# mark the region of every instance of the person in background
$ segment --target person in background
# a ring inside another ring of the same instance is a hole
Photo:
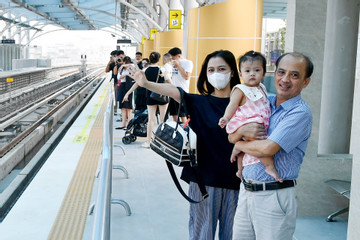
[[[296,223],[297,207],[295,187],[297,179],[310,136],[312,128],[312,114],[310,108],[301,97],[302,90],[307,87],[310,82],[313,69],[313,64],[308,57],[300,53],[291,52],[280,56],[276,62],[275,78],[276,96],[269,96],[271,112],[270,123],[268,130],[268,137],[264,140],[265,130],[262,124],[250,123],[243,126],[229,136],[230,142],[235,143],[231,158],[242,152],[258,157],[266,157],[273,156],[276,168],[283,182],[279,182],[265,172],[265,167],[261,162],[250,165],[244,167],[242,173],[244,179],[241,184],[238,205],[234,222],[234,240],[246,240],[264,239],[289,240],[293,239]],[[243,138],[253,141],[239,141]]]
[[[146,101],[146,89],[139,86],[138,86],[135,91],[135,111],[138,112],[143,112],[146,108],[147,110]],[[142,58],[142,53],[140,52],[136,52],[136,57],[137,65],[140,70],[143,69]]]
[[[117,50],[115,50],[110,53],[110,59],[106,67],[105,71],[106,73],[111,71],[112,73],[112,77],[114,88],[115,99],[116,99],[117,89],[118,82],[117,79],[117,74],[114,73],[114,69],[116,65],[117,59]],[[117,112],[117,103],[116,101],[114,108],[114,113],[116,116]]]
[[[114,87],[115,99],[119,98],[118,97],[118,93],[119,93],[118,87],[120,86],[121,82],[119,82],[117,77],[118,73],[118,69],[120,68],[123,63],[123,59],[125,55],[124,56],[124,51],[120,50],[116,50],[114,54],[115,54],[114,61],[113,73],[114,83]],[[118,104],[116,100],[115,102],[115,106],[113,107],[117,110],[114,110],[115,113],[117,113]]]
[[[137,66],[138,64],[139,69],[142,69],[143,68],[142,63],[142,53],[140,52],[136,52],[135,58],[136,62]]]
[[[219,226],[218,235],[218,240],[231,240],[233,223],[239,192],[240,179],[236,177],[237,165],[229,161],[232,151],[233,145],[228,142],[228,136],[225,130],[218,126],[218,121],[222,117],[229,102],[231,90],[234,86],[240,83],[235,57],[231,52],[224,50],[220,50],[207,55],[203,63],[197,84],[197,88],[200,94],[188,94],[183,89],[170,84],[158,84],[147,80],[145,74],[138,70],[134,75],[136,83],[152,91],[172,97],[175,101],[179,102],[181,98],[180,90],[184,92],[184,97],[191,120],[189,124],[197,136],[197,147],[198,174],[204,183],[209,196],[208,198],[198,204],[190,203],[189,236],[189,240],[214,240],[217,226]],[[197,184],[196,179],[190,166],[185,166],[180,177],[189,184],[189,196],[193,199],[197,200],[201,199],[201,193]],[[209,78],[216,73],[224,75],[221,79],[216,80],[216,83],[209,81]],[[227,82],[222,87],[218,87],[218,81]]]
[[[170,49],[168,53],[170,54],[173,61],[172,78],[172,84],[173,84],[177,87],[181,87],[184,91],[188,93],[189,91],[190,79],[191,73],[193,69],[193,65],[192,61],[183,58],[181,49],[176,47],[171,49]],[[177,114],[179,105],[176,101],[170,99],[169,108],[170,115],[173,116],[175,122],[178,118]],[[183,113],[180,117],[181,117],[182,122],[186,122],[186,118],[184,114]]]
[[[151,61],[147,58],[143,58],[142,60],[142,64],[143,68],[141,70],[145,72],[146,68],[149,66],[150,62]]]
[[[164,121],[165,116],[168,105],[168,103],[163,103],[150,98],[151,91],[147,90],[146,93],[146,102],[148,113],[147,136],[146,141],[141,146],[145,148],[150,148],[150,142],[155,122],[157,109],[159,109],[160,117],[160,121]],[[164,84],[165,80],[159,66],[160,57],[161,57],[160,53],[156,52],[152,52],[149,57],[150,65],[146,68],[145,73],[146,77],[149,81],[154,82],[158,81],[158,83]],[[128,96],[139,86],[136,82],[133,87],[127,92],[124,98],[124,101],[128,101]]]
[[[117,56],[118,64],[121,64],[119,65],[123,64],[123,59],[124,61],[125,54],[123,50],[118,50],[117,52]]]
[[[109,72],[112,71],[115,65],[116,60],[116,56],[117,50],[115,50],[111,52],[110,55],[110,59],[106,67],[105,72]]]
[[[122,129],[126,130],[127,123],[132,119],[132,112],[133,108],[132,103],[132,94],[130,94],[129,99],[129,101],[123,101],[123,99],[128,90],[133,86],[134,82],[132,78],[130,77],[129,72],[130,68],[134,65],[131,62],[131,58],[127,56],[123,58],[124,62],[119,69],[118,74],[118,79],[121,84],[120,83],[119,90],[118,100],[119,102],[119,108],[121,109],[122,117],[122,125],[115,129]]]
[[[167,53],[163,55],[162,59],[163,65],[161,69],[164,77],[168,82],[172,83],[171,79],[172,73],[172,68],[171,55],[168,53]]]

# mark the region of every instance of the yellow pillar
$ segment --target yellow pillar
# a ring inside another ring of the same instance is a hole
[[[221,3],[203,7],[191,9],[189,12],[189,26],[187,44],[187,59],[193,61],[194,65],[190,85],[190,92],[195,92],[197,77],[200,73],[202,62],[208,54],[214,51],[222,49],[231,51],[237,58],[249,50],[261,51],[261,45],[262,18],[263,6],[263,0],[230,0]]]
[[[149,58],[151,52],[155,51],[155,47],[154,40],[145,40],[143,44],[143,58]]]
[[[142,45],[138,45],[137,51],[143,53],[143,45],[141,44]]]
[[[180,28],[180,30],[173,30],[164,32],[160,32],[156,33],[155,38],[155,47],[156,51],[160,53],[161,55],[162,56],[170,50],[171,48],[176,47],[182,48],[182,40],[183,32]]]

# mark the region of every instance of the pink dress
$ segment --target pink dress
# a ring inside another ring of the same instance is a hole
[[[246,103],[243,105],[238,107],[236,111],[226,126],[226,130],[228,134],[235,132],[238,128],[245,124],[253,122],[263,124],[267,131],[269,124],[269,119],[271,111],[267,97],[267,93],[264,85],[260,83],[260,86],[256,87],[249,87],[243,84],[239,84],[235,86],[235,87],[240,89],[246,97]],[[245,153],[243,160],[243,166],[254,164],[259,162],[260,160],[256,157],[246,154]]]

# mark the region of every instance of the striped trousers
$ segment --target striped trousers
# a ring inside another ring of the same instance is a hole
[[[197,204],[190,203],[189,237],[190,240],[214,240],[217,226],[219,224],[219,240],[231,240],[232,236],[234,217],[237,205],[239,191],[235,190],[205,186],[209,196],[207,199]],[[197,184],[190,181],[189,190],[189,195],[193,200],[201,199],[201,193]]]

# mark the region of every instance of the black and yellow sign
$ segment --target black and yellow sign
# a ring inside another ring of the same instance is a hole
[[[146,37],[142,37],[142,44],[144,44],[144,41],[148,39]]]
[[[13,82],[13,78],[6,78],[6,82]]]
[[[153,40],[155,39],[155,35],[158,31],[159,30],[153,28],[151,29],[150,30],[150,38],[148,39]]]
[[[181,19],[182,15],[181,10],[169,10],[169,29],[181,29]]]

